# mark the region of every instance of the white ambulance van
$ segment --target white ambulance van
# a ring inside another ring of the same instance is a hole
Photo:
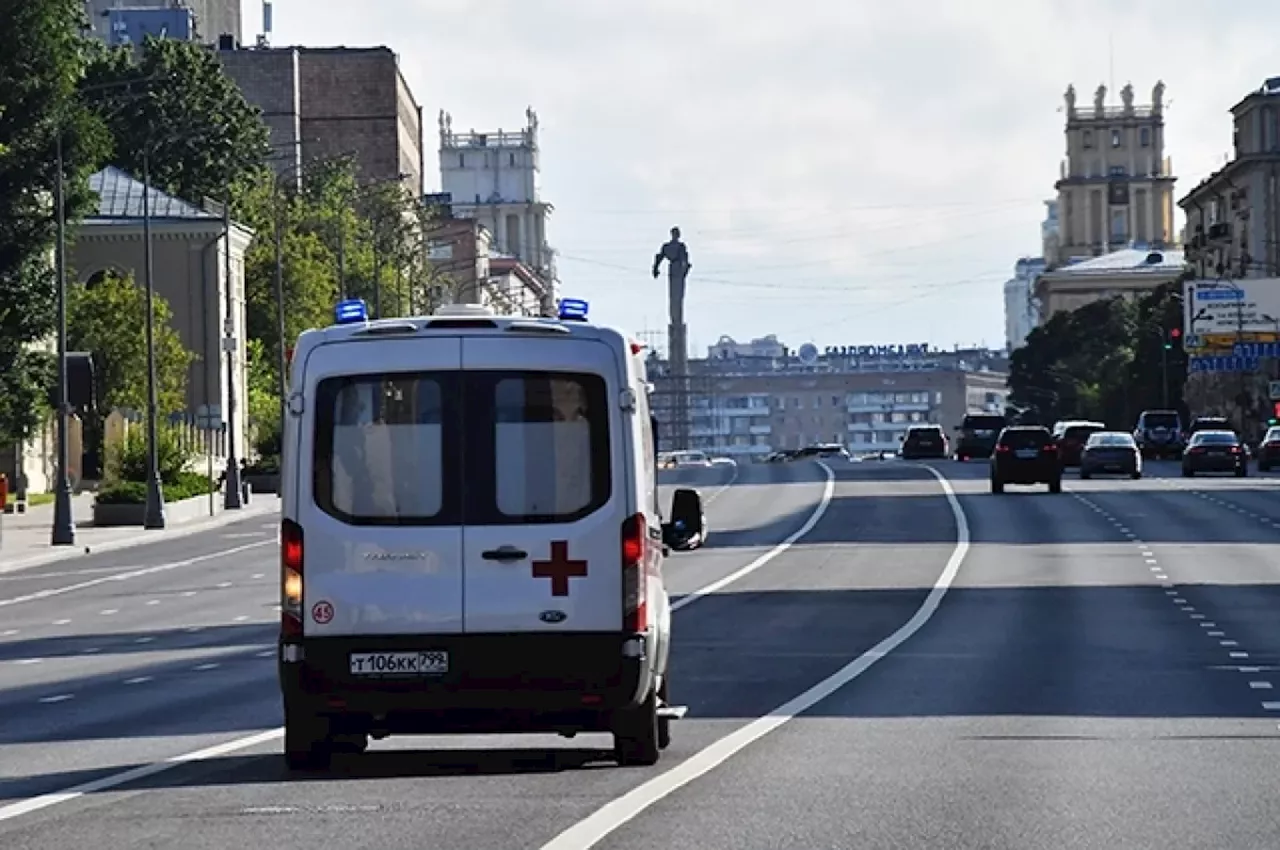
[[[334,752],[364,750],[369,739],[395,734],[530,732],[611,732],[619,764],[654,764],[670,740],[669,724],[685,710],[669,703],[670,608],[661,565],[672,546],[684,549],[687,526],[703,522],[696,491],[678,490],[681,516],[662,524],[643,347],[621,333],[586,322],[586,303],[565,299],[556,319],[501,317],[478,305],[446,307],[430,317],[370,321],[362,301],[340,303],[335,326],[302,333],[294,350],[284,435],[279,666],[285,721],[285,756],[291,769],[324,769]]]

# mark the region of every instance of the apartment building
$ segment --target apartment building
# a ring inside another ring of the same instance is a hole
[[[896,449],[909,424],[938,423],[950,431],[969,412],[1003,411],[1007,395],[1007,361],[1000,353],[984,351],[930,351],[927,346],[862,346],[833,348],[810,359],[783,347],[780,356],[723,356],[723,352],[739,347],[726,337],[712,347],[707,358],[690,361],[690,447],[747,459],[820,442],[843,444],[856,454]],[[653,406],[660,425],[659,441],[665,448],[678,448],[670,445],[675,383],[667,376],[666,362],[655,356],[649,360],[649,379],[654,383]]]

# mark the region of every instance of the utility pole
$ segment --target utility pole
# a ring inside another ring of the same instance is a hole
[[[151,233],[149,150],[145,148],[142,152],[143,164],[143,215],[144,271],[146,302],[145,326],[147,358],[147,431],[148,451],[147,488],[144,516],[144,528],[150,530],[164,529],[166,525],[163,491],[158,465],[158,433],[157,369],[154,332],[154,296],[153,257]]]
[[[223,343],[226,349],[227,394],[227,440],[228,454],[226,465],[224,508],[231,510],[242,508],[240,469],[237,456],[236,429],[238,410],[235,382],[236,374],[235,356],[236,344],[235,306],[231,254],[231,204],[229,196],[223,205],[223,221],[225,237],[225,303],[226,315],[223,331]]]
[[[51,546],[73,546],[76,538],[69,470],[70,455],[69,446],[70,404],[69,399],[67,350],[68,344],[66,272],[65,181],[64,174],[63,133],[60,122],[56,129],[56,177],[54,191],[54,202],[56,210],[56,252],[58,397],[57,461],[54,518],[51,534]],[[19,479],[24,471],[18,469]]]

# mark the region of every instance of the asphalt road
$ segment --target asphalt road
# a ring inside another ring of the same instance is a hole
[[[276,594],[274,528],[260,519],[165,544],[0,576],[0,846],[17,850],[90,844],[99,850],[140,847],[543,848],[969,848],[1280,847],[1280,805],[1272,789],[1280,750],[1279,599],[1280,478],[1180,479],[1175,465],[1151,464],[1144,480],[1069,480],[1061,496],[1021,487],[993,496],[981,465],[938,462],[933,467],[889,461],[821,466],[811,463],[679,471],[668,482],[698,485],[708,500],[709,546],[668,561],[669,584],[677,599],[672,696],[691,708],[659,766],[621,770],[606,758],[607,736],[391,738],[315,777],[290,777],[278,756],[280,712],[273,657]]]

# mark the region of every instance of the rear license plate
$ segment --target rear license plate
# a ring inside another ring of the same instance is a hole
[[[445,674],[449,669],[449,657],[446,651],[425,651],[421,652],[391,652],[351,653],[350,658],[350,671],[352,675],[363,676],[429,676]]]
[[[1039,451],[1036,449],[1020,449],[1015,452],[1016,457],[1023,459],[1028,459],[1035,458],[1039,455]]]

